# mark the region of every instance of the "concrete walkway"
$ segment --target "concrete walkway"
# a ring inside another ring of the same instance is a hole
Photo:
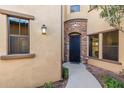
[[[101,88],[101,86],[94,76],[86,69],[84,64],[80,63],[81,64],[73,64],[69,62],[65,63],[64,62],[63,66],[68,68],[69,70],[69,77],[68,82],[66,86],[66,88]]]

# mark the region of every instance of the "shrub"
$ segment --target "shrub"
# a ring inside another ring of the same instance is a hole
[[[62,74],[63,79],[67,79],[69,75],[69,73],[68,68],[63,67],[62,71],[63,69]]]
[[[53,82],[49,81],[51,82],[46,82],[43,86],[43,88],[53,88]]]
[[[112,77],[108,76],[104,76],[103,79],[104,83],[104,87],[109,88],[124,88],[124,84],[121,82]]]

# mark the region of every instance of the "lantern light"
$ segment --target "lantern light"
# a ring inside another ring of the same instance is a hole
[[[44,35],[47,33],[47,27],[43,24],[41,28],[43,36]]]

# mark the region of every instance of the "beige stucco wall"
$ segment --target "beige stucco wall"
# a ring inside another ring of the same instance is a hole
[[[123,63],[122,64],[124,70],[124,32],[120,31],[119,34],[119,62]],[[121,25],[123,28],[124,30],[124,19],[123,17]]]
[[[111,71],[116,73],[119,74],[119,72],[124,68],[120,65],[111,63],[98,60],[90,59],[89,58],[89,62],[88,63],[97,67],[98,67]]]
[[[64,19],[65,21],[71,19],[80,18],[87,19],[88,12],[87,14],[87,12],[89,8],[89,6],[85,5],[80,5],[80,12],[72,12],[71,14],[70,9],[70,5],[66,5],[68,6],[65,6],[65,14]]]
[[[0,4],[0,8],[3,9],[5,9],[21,13],[32,15],[36,18],[35,19],[30,21],[30,52],[36,54],[36,57],[34,58],[26,59],[6,60],[0,60],[0,87],[36,87],[41,85],[46,82],[51,81],[56,81],[61,79],[61,10],[61,6],[25,6],[1,6]],[[0,55],[7,55],[7,45],[8,47],[7,38],[7,16],[2,14],[0,14],[0,43],[1,41],[0,48]],[[48,31],[47,35],[42,35],[41,32],[41,27],[44,23],[47,26],[48,30]]]
[[[108,29],[112,29],[112,27],[110,27],[108,23],[102,18],[101,19],[99,15],[100,11],[98,10],[93,10],[89,12],[88,13],[88,17],[87,30],[87,34],[89,34],[103,31]]]
[[[109,63],[97,60],[91,59],[89,60],[89,64],[95,65],[96,66],[101,67],[108,70],[112,71],[116,73],[118,73],[124,69],[124,42],[123,44],[124,38],[124,32],[119,31],[119,62],[123,64],[122,65],[112,64],[114,63]],[[95,33],[108,30],[112,29],[114,28],[109,26],[109,25],[104,19],[100,18],[99,13],[101,12],[97,10],[93,10],[89,12],[88,15],[87,31],[88,35],[89,34]],[[100,48],[101,47],[102,47],[101,41],[100,43],[99,51],[103,50]],[[122,21],[122,26],[124,23],[122,19]],[[102,56],[101,54],[99,58],[102,58]]]

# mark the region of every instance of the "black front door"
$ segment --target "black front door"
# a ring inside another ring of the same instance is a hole
[[[69,54],[70,62],[77,63],[81,62],[80,61],[80,35],[70,35],[70,46],[69,50],[70,48]]]

